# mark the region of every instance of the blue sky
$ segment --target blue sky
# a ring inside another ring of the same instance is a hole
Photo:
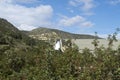
[[[54,28],[59,29],[70,32],[74,33],[87,34],[94,34],[94,32],[98,32],[99,35],[103,37],[104,37],[108,34],[110,34],[114,32],[116,28],[119,28],[120,26],[120,0],[0,0],[0,17],[3,18],[7,19],[8,21],[12,23],[18,28],[22,30],[31,30],[35,28],[42,27]]]

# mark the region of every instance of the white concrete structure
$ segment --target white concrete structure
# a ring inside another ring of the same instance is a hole
[[[55,51],[56,50],[60,50],[61,44],[60,46],[60,41],[57,41],[55,45],[54,46]]]
[[[90,50],[94,50],[94,45],[92,43],[94,39],[78,39],[74,40],[74,43],[77,45],[80,50],[85,48],[89,48]],[[99,43],[98,42],[98,47],[101,47],[102,46],[106,48],[108,47],[108,43],[109,41],[105,39],[98,39]],[[115,51],[117,49],[120,44],[120,40],[118,40],[118,41],[113,43],[113,47],[112,47]]]
[[[61,39],[59,40],[57,40],[54,46],[54,49],[57,50],[61,50],[63,53],[64,51],[62,44],[63,44]]]

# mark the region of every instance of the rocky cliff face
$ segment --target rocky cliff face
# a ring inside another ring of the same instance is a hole
[[[45,33],[39,34],[33,35],[35,34],[31,35],[33,34],[29,35],[29,36],[35,39],[42,40],[48,40],[55,39],[59,38],[58,34],[54,32],[50,32],[52,33]]]

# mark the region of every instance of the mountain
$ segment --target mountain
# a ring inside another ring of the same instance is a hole
[[[49,45],[49,43],[43,41],[35,40],[31,38],[30,37],[19,30],[13,25],[5,19],[0,18],[0,80],[23,80],[24,78],[17,74],[22,74],[24,70],[24,67],[27,71],[28,67],[27,64],[31,69],[33,65],[35,67],[34,63],[36,63],[36,60],[34,59],[38,59],[37,57],[40,56],[39,58],[40,59],[41,59],[40,57],[44,57],[40,55],[43,55],[49,51],[46,49],[52,49],[51,45]],[[25,78],[28,80],[31,78]],[[43,58],[42,58],[43,60],[45,59]],[[29,65],[30,63],[32,65]],[[19,79],[17,78],[20,77]]]
[[[6,20],[1,18],[0,19],[0,44],[8,44],[13,43],[13,41],[17,39],[21,39],[22,35],[22,34],[18,29],[13,26],[15,25],[13,25]]]
[[[13,25],[5,19],[1,18],[0,19],[0,44],[10,44],[11,42],[11,44],[16,42],[20,42],[25,43],[25,39],[28,39],[29,38],[28,35],[25,34],[19,30]]]
[[[0,34],[3,35],[7,35],[11,36],[9,35],[14,36],[12,35],[16,36],[15,35],[17,36],[19,33],[20,35],[20,31],[16,28],[10,23],[6,20],[1,18],[0,19]]]
[[[23,46],[29,46],[37,44],[37,43],[39,41],[35,40],[27,35],[25,34],[29,32],[27,31],[21,31],[18,29],[12,24],[5,19],[1,18],[0,19],[0,46],[3,45],[11,45],[15,47],[18,46],[22,45]],[[40,42],[44,44],[45,43],[46,45],[46,43],[42,41]]]
[[[81,34],[75,34],[63,31],[55,29],[45,28],[42,27],[35,29],[29,32],[26,33],[30,35],[29,36],[34,38],[46,40],[47,39],[56,38],[69,39],[94,39],[96,36],[91,35]],[[95,38],[98,38],[98,39],[101,37],[97,37]]]
[[[19,30],[13,25],[5,19],[0,18],[0,53],[3,53],[7,51],[14,51],[18,50],[16,51],[24,50],[31,47],[32,46],[36,44],[35,40],[31,38],[30,37]]]

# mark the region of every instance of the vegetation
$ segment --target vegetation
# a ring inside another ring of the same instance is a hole
[[[59,51],[54,51],[52,47],[49,43],[42,41],[37,41],[30,38],[20,32],[19,35],[16,34],[17,37],[14,37],[11,35],[6,34],[1,31],[0,38],[1,39],[0,46],[0,80],[120,80],[120,47],[117,48],[117,50],[113,50],[111,47],[114,41],[116,41],[116,33],[112,35],[108,38],[109,42],[109,47],[107,48],[102,47],[98,47],[98,43],[97,39],[94,40],[92,44],[96,47],[92,53],[89,49],[83,49],[83,51],[81,52],[79,52],[78,48],[71,47],[65,50],[65,52],[63,53]],[[1,26],[0,24],[0,28],[1,30]]]

